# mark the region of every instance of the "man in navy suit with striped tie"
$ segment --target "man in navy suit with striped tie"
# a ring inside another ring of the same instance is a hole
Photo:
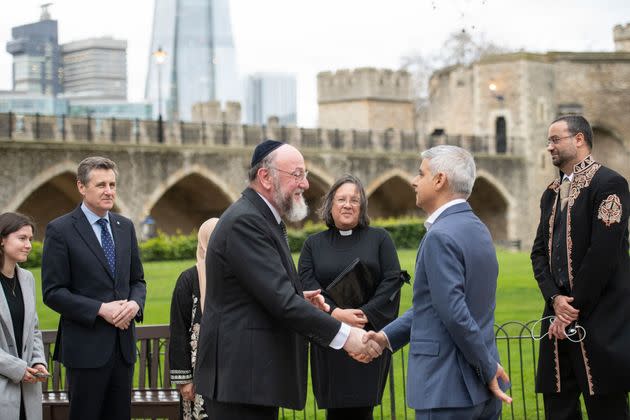
[[[131,419],[131,392],[134,364],[136,356],[135,341],[135,321],[141,321],[146,294],[146,289],[134,226],[130,220],[110,211],[115,203],[117,168],[115,162],[103,157],[88,157],[80,163],[77,172],[77,186],[83,198],[82,204],[73,211],[50,222],[46,230],[42,262],[42,283],[44,303],[61,315],[53,357],[67,368],[70,405],[70,419]]]

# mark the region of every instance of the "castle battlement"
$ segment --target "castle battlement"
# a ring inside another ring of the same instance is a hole
[[[192,104],[192,121],[195,122],[221,123],[234,124],[239,124],[241,120],[241,106],[239,102],[226,101],[222,110],[222,105],[220,101],[209,101]]]
[[[413,100],[411,77],[409,72],[402,70],[395,71],[387,69],[365,68],[359,68],[354,70],[341,69],[333,73],[329,71],[319,73],[317,77],[318,85],[318,103],[325,103],[368,99],[386,101],[409,102]]]
[[[630,23],[626,23],[625,25],[616,25],[613,29],[613,34],[615,45],[615,51],[621,51],[630,52]]]

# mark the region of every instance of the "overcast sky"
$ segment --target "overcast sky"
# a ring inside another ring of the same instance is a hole
[[[630,22],[630,0],[378,0],[230,0],[231,18],[240,75],[261,71],[278,71],[295,73],[298,78],[298,123],[303,126],[315,126],[317,117],[316,90],[316,75],[319,71],[361,67],[399,68],[401,56],[416,51],[423,53],[434,53],[452,31],[465,29],[476,34],[484,34],[486,39],[512,48],[538,52],[554,50],[577,51],[613,51],[612,29],[614,25]],[[111,36],[128,41],[128,80],[130,101],[143,99],[152,23],[153,0],[22,0],[10,2],[5,0],[0,16],[0,89],[11,89],[11,57],[6,51],[6,43],[11,37],[11,27],[37,21],[40,13],[39,4],[49,1],[54,3],[50,8],[52,18],[58,20],[60,43],[96,36]]]

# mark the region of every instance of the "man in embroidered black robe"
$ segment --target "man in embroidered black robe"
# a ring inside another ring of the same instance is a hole
[[[591,156],[593,141],[592,129],[586,119],[580,116],[563,116],[554,121],[549,128],[547,149],[555,166],[560,169],[560,177],[548,186],[541,199],[541,217],[531,255],[534,274],[545,301],[544,317],[552,315],[556,318],[551,324],[549,319],[542,323],[541,334],[548,333],[540,342],[540,353],[535,389],[544,395],[545,415],[548,420],[581,419],[579,398],[580,392],[584,398],[589,419],[629,419],[627,393],[630,388],[630,261],[628,251],[628,213],[630,206],[630,198],[627,181],[619,174],[595,161]],[[573,332],[577,325],[584,327]]]

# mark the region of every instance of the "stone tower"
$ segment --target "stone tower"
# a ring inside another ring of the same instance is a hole
[[[318,74],[318,89],[319,127],[326,128],[367,130],[385,130],[391,128],[406,130],[414,130],[414,109],[411,79],[410,73],[403,71],[396,71],[371,68],[360,68],[353,70],[340,70],[334,73],[330,72],[323,72]]]
[[[615,45],[615,50],[618,52],[630,52],[630,22],[625,25],[616,25],[613,30],[613,33]]]

